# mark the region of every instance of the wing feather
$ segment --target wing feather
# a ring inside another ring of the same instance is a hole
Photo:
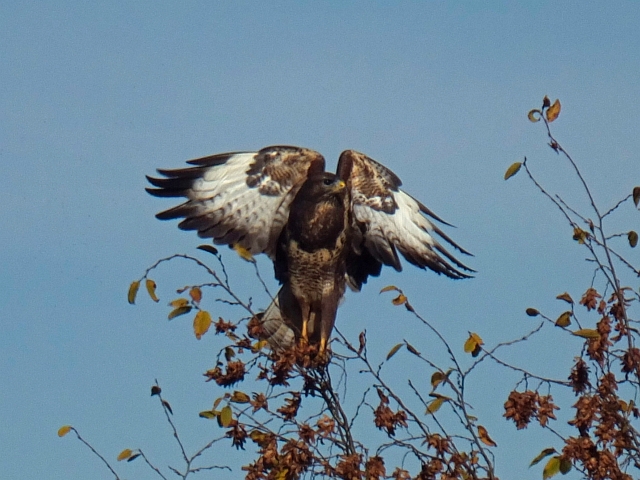
[[[290,203],[302,184],[310,174],[324,171],[324,158],[318,153],[308,149],[284,146],[266,147],[258,152],[241,152],[220,154],[188,161],[193,167],[170,170],[157,170],[164,178],[147,177],[153,188],[146,188],[150,194],[160,197],[187,197],[186,202],[157,214],[157,218],[164,220],[183,218],[178,227],[184,230],[197,230],[200,237],[211,238],[218,244],[238,244],[253,254],[266,253],[274,259],[277,240],[288,217]]]
[[[392,171],[365,155],[348,149],[341,155],[338,167],[338,175],[347,182],[351,190],[353,218],[357,226],[363,233],[363,247],[379,262],[393,267],[400,272],[402,268],[398,255],[398,251],[411,263],[422,268],[426,268],[455,279],[471,277],[468,272],[474,271],[461,262],[441,245],[434,237],[434,233],[465,255],[470,253],[462,249],[426,217],[445,223],[422,204],[400,189],[401,181]]]

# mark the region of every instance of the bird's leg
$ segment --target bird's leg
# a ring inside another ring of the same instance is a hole
[[[300,305],[301,307],[302,326],[301,327],[301,338],[304,343],[309,344],[309,323],[311,312],[311,306],[305,302]]]

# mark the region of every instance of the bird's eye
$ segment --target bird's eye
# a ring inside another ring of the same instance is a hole
[[[333,179],[325,178],[323,182],[325,186],[329,186],[333,184],[334,182],[334,180]]]

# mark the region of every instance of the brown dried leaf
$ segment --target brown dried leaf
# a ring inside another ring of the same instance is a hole
[[[196,286],[190,289],[189,294],[192,299],[196,304],[201,302],[202,297],[202,292],[200,288]]]
[[[490,437],[485,427],[484,427],[480,425],[477,427],[478,431],[478,436],[483,443],[488,446],[494,447],[498,446],[497,445],[494,440]]]
[[[574,303],[570,295],[566,292],[564,292],[556,297],[556,299],[562,300],[570,304],[572,304]]]
[[[635,248],[637,246],[638,242],[638,236],[637,232],[633,231],[630,231],[628,234],[628,241],[631,248]]]
[[[533,308],[527,308],[525,312],[528,316],[533,317],[538,316],[540,312],[537,309]]]
[[[636,207],[638,207],[640,203],[640,186],[637,186],[633,188],[632,197],[633,197],[633,201]]]

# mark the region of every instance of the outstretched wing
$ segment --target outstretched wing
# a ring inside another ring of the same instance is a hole
[[[392,171],[365,155],[348,149],[341,154],[338,166],[338,176],[347,182],[351,192],[353,217],[356,224],[354,230],[362,233],[360,245],[355,245],[355,251],[347,267],[351,276],[350,283],[359,288],[367,276],[360,272],[375,271],[375,262],[383,264],[392,266],[400,272],[401,268],[398,251],[411,263],[422,268],[427,268],[455,279],[468,278],[473,270],[458,260],[450,253],[434,238],[434,233],[464,254],[471,255],[455,243],[431,221],[427,217],[447,224],[417,200],[399,189],[401,181]]]
[[[183,218],[178,227],[184,230],[197,230],[200,237],[213,239],[216,244],[239,245],[253,254],[266,253],[274,259],[278,238],[287,220],[291,201],[308,176],[324,171],[324,157],[312,150],[288,146],[266,147],[258,152],[241,152],[220,154],[188,161],[192,167],[172,170],[159,169],[158,173],[166,178],[146,177],[155,188],[146,188],[150,194],[160,197],[187,197],[187,202],[157,214],[157,218],[164,220]]]

